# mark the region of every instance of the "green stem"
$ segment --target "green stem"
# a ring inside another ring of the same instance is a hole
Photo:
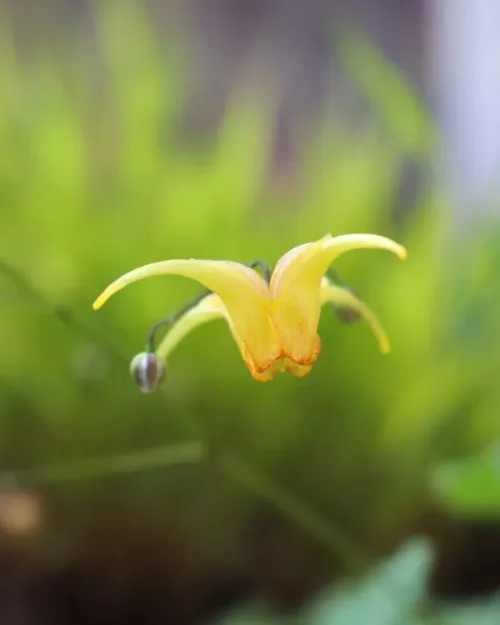
[[[23,483],[57,483],[71,481],[98,479],[114,475],[122,475],[186,463],[199,462],[204,459],[204,449],[200,443],[186,443],[177,445],[171,445],[148,449],[144,451],[118,455],[102,458],[89,459],[78,462],[38,468],[17,472],[14,477]]]
[[[247,463],[240,457],[226,455],[217,459],[217,464],[227,476],[245,486],[245,488],[273,506],[295,521],[300,526],[312,537],[325,547],[332,555],[341,559],[347,571],[351,573],[356,573],[363,570],[370,561],[367,555],[361,551],[341,529],[333,524],[331,520],[323,518],[319,513],[307,506],[298,498]]]
[[[106,345],[110,353],[119,359],[123,359],[127,360],[127,355],[119,348],[111,344],[109,337],[102,334],[81,321],[79,321],[73,311],[57,307],[53,305],[39,292],[37,288],[16,269],[3,260],[0,260],[0,273],[9,278],[22,294],[28,298],[35,306],[54,317],[63,325],[74,328],[90,340]]]

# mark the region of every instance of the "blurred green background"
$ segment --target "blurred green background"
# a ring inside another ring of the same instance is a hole
[[[95,4],[92,10],[94,48],[80,32],[19,43],[13,13],[4,7],[0,19],[0,487],[0,622],[5,623],[306,623],[319,624],[500,623],[500,609],[493,597],[500,580],[498,519],[500,512],[498,351],[500,347],[497,228],[490,217],[465,234],[458,226],[455,207],[435,179],[436,139],[432,118],[404,75],[360,31],[340,29],[329,43],[351,87],[320,114],[294,125],[292,158],[282,159],[276,148],[282,93],[264,58],[255,54],[239,73],[214,132],[192,139],[181,121],[190,101],[182,37],[158,37],[154,15],[130,0]],[[161,278],[134,285],[115,298],[97,315],[90,303],[111,280],[135,266],[161,259],[191,257],[275,261],[289,248],[329,233],[372,232],[392,237],[408,247],[409,259],[403,265],[384,253],[362,252],[344,257],[335,268],[377,313],[389,334],[394,352],[382,357],[366,325],[341,326],[332,310],[324,308],[320,328],[324,353],[306,379],[281,376],[262,386],[250,377],[224,323],[208,324],[189,336],[172,356],[163,392],[142,396],[129,376],[128,361],[143,348],[148,328],[198,292],[196,285],[180,278]],[[461,605],[480,593],[480,603]]]

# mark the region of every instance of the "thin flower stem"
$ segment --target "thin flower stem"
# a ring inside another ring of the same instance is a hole
[[[109,352],[118,358],[127,360],[129,356],[116,346],[111,344],[109,337],[102,334],[81,321],[77,319],[76,315],[70,309],[62,308],[53,305],[39,292],[37,288],[16,269],[3,260],[0,260],[0,273],[7,277],[34,306],[44,311],[57,319],[61,324],[75,329],[90,340],[106,345]]]
[[[206,289],[199,295],[194,298],[179,310],[173,312],[166,318],[158,322],[150,329],[146,343],[146,351],[150,353],[154,353],[156,349],[156,334],[159,329],[172,325],[188,312],[200,303],[204,299],[211,294],[210,290]]]
[[[285,489],[239,457],[226,455],[219,457],[217,463],[227,476],[245,486],[247,490],[272,505],[294,521],[312,537],[325,547],[333,556],[339,558],[349,573],[354,574],[363,570],[370,563],[370,558],[338,527],[334,525],[330,519],[326,519],[307,505],[300,499]]]
[[[250,268],[255,269],[259,268],[262,271],[264,278],[268,284],[270,283],[271,279],[272,272],[270,268],[267,263],[261,260],[253,260],[249,265]]]
[[[162,446],[141,451],[101,458],[89,459],[77,462],[37,468],[16,472],[15,477],[21,484],[36,484],[59,483],[71,481],[100,479],[104,477],[124,475],[186,463],[201,462],[204,458],[204,449],[200,443],[185,443],[185,444]]]

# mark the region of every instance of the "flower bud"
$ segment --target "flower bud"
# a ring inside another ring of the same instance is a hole
[[[161,384],[165,377],[166,368],[164,363],[155,353],[143,352],[136,355],[132,360],[130,366],[130,371],[132,376],[143,393],[153,393]]]

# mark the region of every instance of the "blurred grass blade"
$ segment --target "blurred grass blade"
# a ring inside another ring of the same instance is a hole
[[[500,601],[496,596],[493,600],[487,599],[480,601],[467,602],[462,601],[452,607],[448,607],[441,612],[437,618],[429,621],[429,625],[465,625],[498,625],[500,622]]]
[[[365,96],[382,120],[394,140],[397,147],[407,151],[411,154],[423,156],[428,155],[432,144],[432,135],[429,114],[422,104],[421,100],[410,83],[388,58],[361,33],[349,28],[346,35],[341,34],[337,38],[340,58],[350,77]]]
[[[383,625],[410,624],[418,609],[427,598],[427,590],[428,576],[434,559],[432,545],[424,538],[415,538],[406,543],[386,562],[380,565],[357,584],[353,586],[342,586],[336,587],[315,603],[308,612],[308,617],[305,622],[316,625]]]
[[[251,492],[272,505],[278,510],[293,520],[313,538],[326,547],[330,552],[341,560],[350,574],[362,570],[369,560],[368,555],[364,553],[342,529],[336,526],[335,521],[323,517],[302,500],[283,488],[241,459],[234,456],[225,456],[219,459],[219,464],[226,474],[246,487]]]
[[[44,467],[27,471],[17,474],[18,479],[24,483],[55,483],[71,481],[98,479],[115,475],[121,475],[162,468],[185,463],[201,462],[204,457],[204,450],[201,444],[195,442],[177,445],[172,445],[149,449],[144,451],[101,458],[91,459],[74,463]]]

